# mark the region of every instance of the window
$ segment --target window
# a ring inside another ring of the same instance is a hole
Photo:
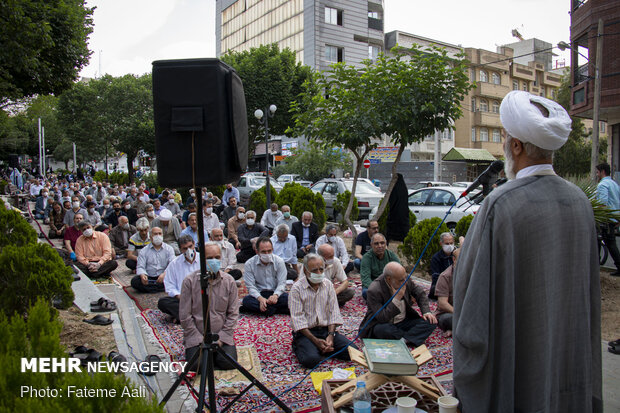
[[[546,97],[546,90],[544,86],[541,86],[540,96],[545,97]]]
[[[432,195],[428,204],[435,206],[451,206],[456,200],[453,194],[447,191],[441,190],[434,190]]]
[[[513,90],[519,90],[519,82],[517,80],[513,80]]]
[[[343,14],[342,10],[340,10],[333,8],[329,7],[325,7],[325,23],[341,26],[343,25],[343,20],[342,16]]]
[[[480,82],[488,82],[488,75],[486,71],[482,70],[480,70]]]
[[[494,72],[492,74],[492,83],[498,85],[502,84],[501,83],[501,79],[499,74]]]
[[[238,187],[245,187],[246,185],[246,178],[241,178],[238,183],[237,186]]]
[[[488,112],[488,103],[486,99],[481,99],[480,102],[480,111],[484,112]]]
[[[380,52],[380,47],[376,46],[369,45],[368,47],[368,51],[369,55],[368,57],[371,61],[375,62],[377,59]]]
[[[476,78],[476,70],[473,68],[471,68],[470,73],[470,80],[471,82],[475,82]]]
[[[497,101],[493,101],[492,106],[492,112],[495,113],[499,113],[499,111],[500,103]]]
[[[379,12],[375,11],[368,11],[368,17],[370,18],[379,19]]]
[[[471,132],[471,141],[474,142],[476,141],[476,128],[474,127],[472,127]]]
[[[481,128],[480,131],[480,141],[483,142],[488,142],[488,129],[486,128]]]
[[[453,133],[452,129],[445,129],[442,134],[442,139],[445,140],[452,140],[452,133]]]
[[[557,89],[551,89],[551,97],[553,100],[557,100]]]
[[[329,62],[343,62],[343,50],[345,50],[341,47],[331,46],[326,46],[325,51],[325,60]]]
[[[338,184],[335,182],[331,182],[327,183],[326,187],[323,193],[326,194],[338,195]]]
[[[606,133],[606,123],[604,122],[600,122],[599,125],[599,129],[600,133]]]
[[[475,112],[476,110],[476,99],[477,98],[473,97],[471,99],[471,108],[472,112]]]
[[[324,188],[326,183],[324,182],[320,182],[316,184],[311,188],[311,189],[316,192],[321,193]]]
[[[529,86],[527,81],[523,81],[522,84],[522,90],[525,91],[529,91]]]
[[[492,141],[496,143],[500,143],[501,141],[501,136],[500,131],[499,129],[495,129],[493,130]]]
[[[425,205],[427,200],[429,196],[432,192],[432,190],[430,190],[424,189],[426,190],[422,190],[415,192],[409,196],[408,201],[408,205],[413,206],[418,206]]]

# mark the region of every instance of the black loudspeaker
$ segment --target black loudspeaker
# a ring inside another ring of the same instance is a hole
[[[153,92],[158,179],[161,186],[181,187],[225,184],[237,180],[246,169],[248,156],[248,133],[245,97],[241,80],[232,68],[217,59],[185,59],[157,61],[153,62]],[[192,152],[195,160],[195,183],[192,177]],[[194,143],[192,150],[192,136]]]
[[[8,158],[9,164],[9,166],[12,168],[19,168],[19,162],[18,155],[16,154],[9,154],[9,160]]]

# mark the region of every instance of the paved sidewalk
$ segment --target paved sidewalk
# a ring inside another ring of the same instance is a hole
[[[620,355],[614,354],[609,352],[607,342],[603,340],[602,345],[603,387],[603,391],[604,413],[620,413]]]

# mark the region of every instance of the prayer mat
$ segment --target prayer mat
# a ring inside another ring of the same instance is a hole
[[[239,364],[247,370],[257,379],[262,382],[264,379],[261,369],[261,364],[256,349],[252,346],[237,346],[237,360]],[[232,370],[215,370],[214,372],[217,388],[224,386],[230,386],[240,382],[249,382],[249,380],[241,373],[238,370],[234,369]],[[194,381],[194,386],[198,391],[201,374],[197,374]]]

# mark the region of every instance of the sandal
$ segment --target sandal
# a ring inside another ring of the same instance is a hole
[[[149,363],[149,366],[144,370],[149,370],[142,373],[146,376],[152,376],[156,374],[156,372],[150,370],[150,363],[159,363],[162,361],[160,357],[156,355],[148,355],[145,360],[146,363]]]
[[[113,301],[109,300],[105,297],[100,297],[99,299],[95,301],[91,301],[90,304],[92,306],[98,306],[102,304],[106,301],[110,301],[110,302],[114,303]]]
[[[98,325],[105,326],[110,324],[113,323],[113,319],[107,318],[101,315],[97,315],[90,319],[84,319],[81,321],[94,325]]]
[[[611,345],[608,347],[608,351],[614,354],[620,354],[620,345]]]
[[[100,362],[102,355],[94,349],[88,349],[84,352],[76,353],[72,353],[72,357],[80,360],[81,366],[85,366],[90,362]],[[79,346],[82,347],[84,346]]]
[[[620,339],[616,339],[618,340],[611,341],[607,344],[610,346],[616,346],[616,347],[620,346]]]
[[[99,305],[92,305],[92,302],[91,305],[91,312],[108,312],[113,311],[117,309],[115,302],[105,299],[101,299],[98,301],[100,301]]]

